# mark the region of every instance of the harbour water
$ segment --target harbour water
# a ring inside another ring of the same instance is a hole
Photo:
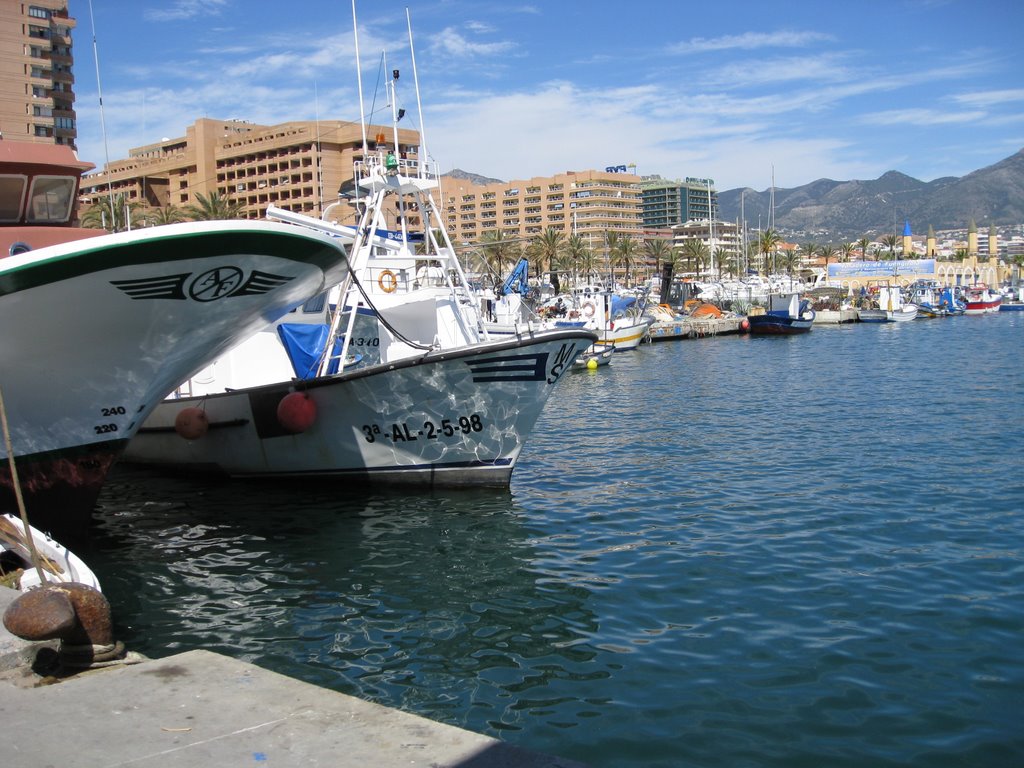
[[[192,648],[212,649],[329,688],[596,766],[1005,766],[1024,762],[1024,359],[1024,313],[823,328],[791,338],[729,337],[658,343],[616,356],[610,367],[567,375],[549,403],[506,492],[383,492],[329,484],[303,486],[183,479],[120,467],[103,493],[92,538],[76,545],[97,572],[113,607],[118,637],[133,650],[157,657]]]

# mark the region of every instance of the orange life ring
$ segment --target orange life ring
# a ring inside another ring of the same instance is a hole
[[[593,302],[589,301],[583,303],[582,308],[583,314],[588,318],[594,317],[595,311],[595,306]]]
[[[398,283],[395,273],[385,268],[380,274],[378,278],[378,284],[382,291],[386,293],[391,293],[396,290]]]

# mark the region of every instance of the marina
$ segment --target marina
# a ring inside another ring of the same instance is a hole
[[[146,61],[161,61],[144,86],[159,90],[159,139],[109,155],[90,3],[105,164],[79,161],[72,32],[78,23],[63,0],[0,8],[7,80],[0,168],[6,238],[0,261],[0,720],[4,722],[3,752],[17,766],[432,766],[435,768],[1000,768],[1024,763],[1024,233],[1018,191],[1024,151],[965,175],[929,182],[889,170],[875,181],[823,177],[903,154],[818,138],[799,123],[799,150],[771,158],[771,187],[720,189],[703,164],[731,177],[768,164],[764,150],[796,145],[766,131],[773,112],[756,93],[753,115],[762,141],[719,131],[701,99],[658,100],[627,85],[655,81],[630,75],[626,55],[617,76],[641,109],[614,101],[596,111],[571,102],[598,91],[572,71],[593,56],[548,36],[560,6],[507,16],[501,26],[465,17],[466,8],[427,9],[427,71],[443,138],[429,150],[410,9],[358,22],[352,0],[352,45],[332,34],[334,13],[317,13],[317,28],[209,7],[134,10],[99,19],[131,32],[113,36],[119,49],[147,39]],[[655,44],[660,64],[703,63],[713,81],[739,40],[744,49],[817,44],[811,32],[710,37]],[[146,95],[115,67],[120,145],[144,125]],[[331,72],[327,118],[302,119],[309,75]],[[259,118],[209,115],[232,107],[229,91],[263,94]],[[213,15],[232,31],[230,65],[204,33]],[[779,64],[750,49],[734,70],[764,66],[769,93]],[[221,96],[206,86],[182,90],[200,55]],[[629,135],[640,167],[611,157],[594,166],[594,150],[619,152]],[[544,78],[544,112],[530,112],[531,69]],[[358,47],[362,32],[381,52],[375,79]],[[558,125],[556,141],[529,141],[531,123]],[[159,51],[166,37],[187,40],[190,60]],[[514,68],[524,98],[495,98]],[[540,65],[547,48],[569,52],[556,68]],[[243,70],[260,71],[258,89],[242,87]],[[671,142],[642,126],[655,115]],[[825,108],[846,99],[834,82]],[[790,180],[777,190],[775,160]]]
[[[185,479],[119,466],[102,494],[91,539],[68,544],[94,568],[113,607],[116,635],[131,649],[156,659],[202,648],[306,682],[543,753],[595,766],[1008,765],[1024,756],[1016,714],[1024,662],[1017,648],[1024,522],[1018,506],[1024,490],[1018,453],[1005,447],[1024,444],[1024,368],[1017,350],[1024,315],[1000,313],[930,322],[837,325],[792,337],[730,336],[642,346],[599,369],[566,376],[527,444],[508,490],[414,493],[325,483],[304,485]],[[966,374],[948,387],[920,386],[906,375],[940,359],[955,360]]]

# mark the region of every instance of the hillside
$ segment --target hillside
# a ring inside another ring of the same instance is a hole
[[[455,169],[442,175],[445,177],[468,181],[474,184],[478,184],[483,185],[495,183],[502,183],[502,180],[484,176],[459,169]]]
[[[902,232],[903,220],[908,218],[915,233],[925,233],[930,225],[936,230],[966,228],[972,218],[980,227],[987,224],[1010,225],[1024,223],[1024,149],[1008,158],[959,178],[949,177],[924,182],[892,170],[874,180],[837,181],[821,179],[796,188],[775,190],[775,227],[783,232],[808,235],[820,239],[854,239]],[[771,192],[743,188],[718,192],[720,217],[728,222],[740,219],[741,197],[744,216],[750,226],[767,226]]]

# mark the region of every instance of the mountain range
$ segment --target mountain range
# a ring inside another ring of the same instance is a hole
[[[914,234],[926,234],[930,226],[935,230],[965,230],[973,220],[983,233],[993,224],[999,227],[1024,224],[1024,153],[1023,149],[1008,158],[960,177],[942,177],[926,183],[897,171],[888,171],[875,180],[836,181],[823,178],[795,188],[774,190],[774,227],[788,238],[811,237],[820,242],[879,238],[887,234],[902,234],[905,221],[909,221]],[[749,228],[767,228],[773,190],[756,191],[748,187],[718,192],[719,218],[724,221],[737,221],[744,217]],[[502,183],[500,180],[456,169],[445,175],[481,184]]]
[[[889,234],[902,235],[905,221],[909,221],[914,234],[926,234],[930,226],[936,231],[966,229],[973,220],[983,233],[991,225],[1004,226],[1024,224],[1024,153],[1023,149],[1010,157],[961,177],[942,177],[929,182],[920,181],[897,171],[888,171],[875,180],[836,181],[824,178],[795,188],[774,190],[775,228],[788,235],[811,235],[820,242],[826,239],[851,241],[866,236],[873,239]],[[742,213],[749,226],[767,228],[772,190],[759,192],[747,187],[718,192],[719,217],[726,222],[740,220]]]

